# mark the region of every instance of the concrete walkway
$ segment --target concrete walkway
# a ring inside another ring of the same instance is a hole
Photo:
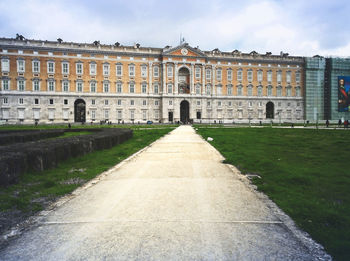
[[[318,260],[312,250],[303,243],[287,227],[269,206],[226,165],[221,163],[222,158],[218,152],[198,136],[190,126],[181,126],[126,163],[101,178],[99,182],[80,192],[70,200],[38,219],[36,223],[0,253],[0,260],[168,260]]]

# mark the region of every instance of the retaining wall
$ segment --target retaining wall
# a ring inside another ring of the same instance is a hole
[[[62,130],[60,131],[92,131],[92,134],[75,136],[62,139],[51,139],[25,142],[23,143],[15,143],[11,145],[0,146],[0,185],[5,186],[12,184],[18,183],[20,175],[29,171],[42,171],[51,168],[56,167],[58,163],[63,161],[71,157],[77,157],[98,150],[107,149],[122,143],[132,137],[133,131],[129,129],[114,129],[84,129]]]

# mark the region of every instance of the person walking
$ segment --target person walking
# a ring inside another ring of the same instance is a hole
[[[328,129],[329,125],[329,120],[327,118],[326,122],[326,126]]]

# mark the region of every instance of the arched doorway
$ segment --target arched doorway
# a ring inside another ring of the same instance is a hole
[[[271,102],[268,102],[266,105],[266,118],[269,119],[274,119],[274,106],[273,102],[269,101]]]
[[[185,100],[183,100],[180,104],[180,121],[185,124],[189,122],[189,102]]]
[[[81,99],[77,99],[74,104],[74,116],[75,122],[85,122],[86,120],[86,105],[85,101]]]
[[[189,70],[185,67],[183,67],[179,69],[178,78],[178,92],[184,94],[189,94],[190,92],[190,74]]]

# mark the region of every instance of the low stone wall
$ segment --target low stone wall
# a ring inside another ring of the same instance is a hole
[[[65,130],[61,129],[59,130],[28,130],[14,131],[4,130],[0,131],[0,146],[7,145],[15,143],[21,143],[30,141],[34,141],[42,139],[52,138],[57,137],[64,134]]]
[[[0,185],[5,186],[17,183],[19,180],[20,175],[28,171],[42,171],[51,168],[56,167],[58,163],[63,161],[71,157],[77,157],[98,150],[107,149],[122,143],[132,137],[133,131],[129,129],[114,129],[85,129],[63,130],[61,131],[92,131],[92,135],[84,135],[74,136],[62,139],[52,139],[33,141],[22,143],[15,143],[11,145],[4,146],[0,146]]]

